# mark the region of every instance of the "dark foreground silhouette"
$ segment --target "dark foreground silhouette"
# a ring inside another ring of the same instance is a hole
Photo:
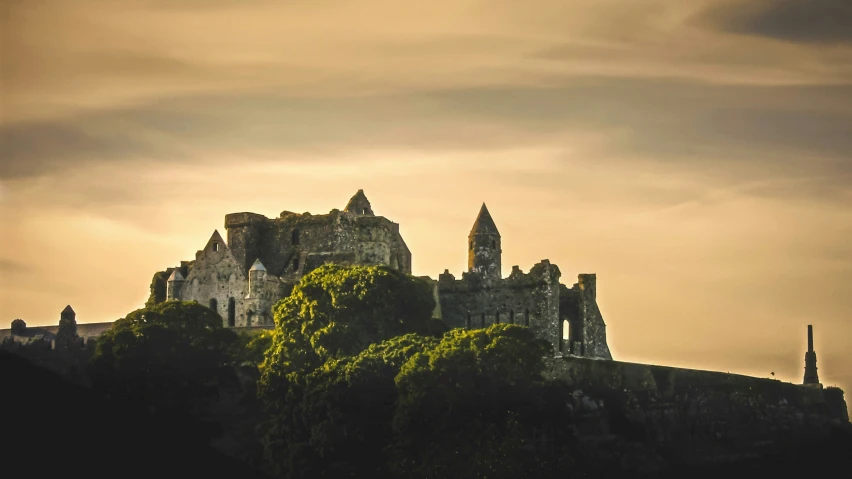
[[[81,474],[88,478],[145,477],[263,478],[268,477],[245,464],[221,454],[209,447],[206,437],[213,432],[206,426],[176,418],[154,417],[136,404],[104,399],[92,391],[68,382],[52,372],[29,363],[26,359],[0,351],[0,373],[4,386],[0,399],[4,418],[0,430],[3,440],[3,461],[27,477],[61,477],[70,473]],[[805,477],[826,473],[844,478],[852,471],[852,435],[847,428],[839,428],[832,436],[785,452],[733,463],[698,468],[677,466],[649,476],[628,472],[618,467],[583,467],[582,461],[563,477],[678,477],[706,478]],[[677,458],[670,458],[670,467],[677,463]]]
[[[207,446],[203,438],[208,431],[201,425],[187,423],[176,418],[154,418],[145,410],[134,404],[104,399],[91,391],[66,381],[51,371],[36,366],[18,356],[0,350],[0,376],[4,385],[0,400],[3,416],[0,430],[3,446],[2,456],[6,465],[14,464],[21,477],[62,477],[71,474],[89,478],[146,477],[265,478],[266,476],[238,461],[223,455]]]

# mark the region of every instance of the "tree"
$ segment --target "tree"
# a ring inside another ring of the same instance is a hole
[[[391,425],[397,399],[397,391],[394,379],[402,366],[410,357],[438,344],[437,338],[408,334],[373,345],[356,356],[330,360],[321,367],[305,375],[292,374],[286,404],[267,424],[271,431],[265,438],[265,456],[274,474],[285,477],[387,477],[385,451],[393,439]]]
[[[344,266],[327,264],[304,276],[289,296],[275,307],[276,327],[261,370],[259,394],[264,401],[269,419],[264,426],[264,443],[266,459],[274,473],[291,477],[330,474],[350,469],[366,470],[381,463],[382,437],[388,436],[395,395],[393,378],[406,359],[435,340],[423,336],[438,336],[448,329],[442,321],[431,319],[435,304],[431,285],[425,281],[383,266]]]
[[[439,335],[448,329],[442,321],[432,319],[435,303],[430,283],[385,266],[346,266],[327,264],[304,276],[289,296],[277,304],[274,313],[276,328],[263,368],[262,391],[272,401],[282,398],[276,385],[292,371],[309,372],[329,360],[358,354],[370,345],[397,336],[409,333],[428,335]]]
[[[91,374],[94,387],[109,395],[120,396],[142,402],[155,410],[178,414],[197,413],[203,410],[207,402],[216,395],[221,381],[233,380],[233,372],[229,366],[228,349],[236,339],[235,333],[222,327],[220,317],[213,311],[194,302],[167,301],[153,306],[137,310],[118,320],[100,337],[91,361]]]
[[[545,356],[552,354],[550,343],[536,338],[528,328],[509,324],[496,324],[486,329],[470,330],[455,329],[447,333],[436,346],[414,355],[402,368],[396,379],[399,398],[393,422],[395,437],[391,452],[393,473],[398,477],[530,477],[560,470],[559,460],[569,460],[567,453],[555,451],[567,444],[569,438],[557,435],[570,422],[564,399],[568,395],[560,385],[545,382],[542,376]],[[562,428],[552,426],[562,423]]]

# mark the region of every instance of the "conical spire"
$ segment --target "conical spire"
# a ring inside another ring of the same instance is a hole
[[[374,216],[371,205],[364,192],[363,189],[359,189],[355,195],[350,200],[346,206],[345,211],[353,214]]]
[[[183,275],[181,274],[179,269],[175,268],[173,272],[171,274],[168,279],[168,281],[183,281],[184,279]]]
[[[253,263],[249,271],[267,271],[265,267],[262,263],[259,258]]]
[[[67,305],[63,310],[61,313],[62,314],[75,314],[75,312],[70,305]]]
[[[488,234],[499,235],[499,232],[489,212],[485,203],[483,203],[479,213],[471,230],[470,234],[471,236],[475,235]]]

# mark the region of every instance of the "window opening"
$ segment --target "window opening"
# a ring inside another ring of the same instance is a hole
[[[215,312],[219,313],[218,312],[217,308],[218,306],[217,301],[215,298],[211,298],[209,301],[209,308]]]
[[[291,241],[293,245],[299,245],[300,243],[300,231],[296,228],[294,231],[293,229]]]
[[[233,297],[228,300],[228,327],[235,327],[235,300]]]

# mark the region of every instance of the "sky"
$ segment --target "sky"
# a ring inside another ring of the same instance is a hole
[[[502,233],[504,273],[516,264],[525,271],[545,257],[559,266],[569,287],[580,273],[597,273],[598,296],[613,356],[620,360],[724,371],[801,383],[808,323],[814,325],[820,380],[852,392],[852,5],[846,0],[618,0],[434,1],[362,0],[271,1],[223,0],[5,0],[0,3],[0,328],[21,317],[31,326],[57,324],[60,310],[71,303],[79,323],[111,321],[143,305],[153,273],[194,257],[229,212],[251,211],[275,218],[281,211],[328,213],[363,187],[376,213],[397,222],[413,256],[413,274],[435,277],[447,268],[458,277],[466,267],[466,237],[484,201]]]

